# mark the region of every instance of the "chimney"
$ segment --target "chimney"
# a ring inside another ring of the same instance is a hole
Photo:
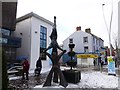
[[[91,33],[91,29],[89,28],[88,28],[84,30],[86,31],[84,32]]]
[[[76,26],[76,31],[80,31],[81,30],[81,26],[77,27]]]

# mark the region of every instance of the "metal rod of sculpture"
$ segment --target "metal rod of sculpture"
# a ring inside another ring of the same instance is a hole
[[[60,48],[57,42],[57,37],[56,22],[56,18],[54,15],[54,24],[52,32],[50,36],[51,42],[47,49],[44,50],[44,51],[49,58],[51,59],[52,63],[52,67],[50,71],[44,84],[43,87],[47,86],[51,86],[52,76],[53,78],[53,82],[58,83],[58,75],[60,79],[60,85],[61,85],[66,88],[68,84],[64,77],[64,76],[61,70],[60,69],[59,60],[61,57],[66,51],[67,50],[62,50],[64,49]],[[46,52],[47,50],[51,49],[52,47],[52,54],[50,54]],[[62,51],[58,56],[58,53],[57,49],[61,50]],[[53,76],[54,74],[54,78]]]

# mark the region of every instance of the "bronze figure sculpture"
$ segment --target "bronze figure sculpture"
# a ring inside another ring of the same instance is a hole
[[[58,83],[58,75],[60,79],[60,85],[64,86],[62,87],[67,87],[68,84],[64,77],[64,76],[61,70],[60,69],[59,60],[61,57],[66,51],[66,50],[61,49],[58,44],[57,41],[57,37],[56,22],[56,18],[54,15],[54,24],[52,32],[50,36],[51,42],[47,49],[44,50],[44,51],[49,58],[51,59],[52,63],[52,67],[50,71],[44,84],[43,87],[47,86],[51,86],[52,76],[53,78],[53,82]],[[52,48],[52,54],[47,53],[46,51],[50,49]],[[58,56],[58,53],[57,49],[60,49],[62,51]],[[53,76],[54,73],[54,78]]]

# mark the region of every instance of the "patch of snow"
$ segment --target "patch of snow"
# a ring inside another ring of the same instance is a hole
[[[93,71],[95,72],[92,71],[88,71],[90,72],[81,73],[81,79],[79,84],[80,88],[89,88],[87,87],[92,88],[117,88],[118,86],[118,77],[117,76],[107,75],[108,74],[104,72],[100,73],[102,72]]]
[[[14,80],[22,78],[22,76],[11,76],[10,75],[9,80]],[[49,71],[50,71],[51,68],[45,68],[41,70],[41,73],[45,73]],[[34,74],[34,70],[30,70],[29,72],[29,76],[35,75]]]
[[[38,85],[33,88],[65,88],[62,86],[58,84],[60,83],[53,83],[52,81],[51,86],[49,86],[43,87],[43,83],[42,85]]]
[[[98,71],[85,71],[87,72],[83,71],[85,72],[81,72],[81,79],[79,83],[75,84],[69,83],[67,87],[65,88],[117,88],[118,86],[118,76],[107,75],[107,73],[106,72],[102,72],[102,73]],[[44,85],[38,85],[33,88],[64,88],[62,86],[58,84],[54,85],[52,83],[52,86],[41,87]]]
[[[14,80],[22,78],[22,76],[16,76],[12,77],[9,77],[9,80]]]

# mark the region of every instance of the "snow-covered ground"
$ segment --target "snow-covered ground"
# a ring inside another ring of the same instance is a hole
[[[79,84],[78,85],[79,87],[83,87],[84,89],[84,87],[97,88],[117,88],[118,86],[118,76],[116,76],[108,75],[107,73],[103,72],[102,73],[97,71],[92,72],[94,71],[90,71],[88,72],[84,72],[82,73],[82,77],[80,78],[82,78]]]
[[[75,84],[69,83],[67,87],[66,88],[118,88],[118,76],[115,76],[109,75],[105,72],[102,72],[102,73],[98,71],[94,71],[90,70],[92,71],[87,71],[81,72],[81,79],[79,83]],[[52,83],[52,86],[42,87],[44,85],[38,85],[33,88],[65,88],[61,86],[61,85],[54,83]]]
[[[68,86],[66,88],[118,88],[118,75],[114,76],[112,75],[108,75],[108,74],[107,72],[103,72],[90,70],[88,71],[82,71],[81,74],[81,78],[80,82],[76,84],[68,83]],[[57,84],[52,82],[52,86],[43,87],[43,83],[42,85],[37,85],[34,87],[35,89],[36,90],[36,88],[65,88],[63,87],[57,83]],[[49,71],[50,69],[47,68],[43,70],[42,69],[41,73],[44,73]],[[9,79],[9,80],[22,78],[20,77],[12,77],[10,78]],[[68,67],[61,67],[61,70],[67,69],[71,69]],[[33,75],[34,71],[30,71],[30,75]]]
[[[9,80],[14,80],[22,78],[22,76],[11,76],[13,75],[9,76]],[[51,68],[45,68],[41,70],[41,73],[45,73],[49,71],[50,71]],[[29,71],[29,76],[35,75],[34,74],[34,70],[30,70],[32,71]]]

